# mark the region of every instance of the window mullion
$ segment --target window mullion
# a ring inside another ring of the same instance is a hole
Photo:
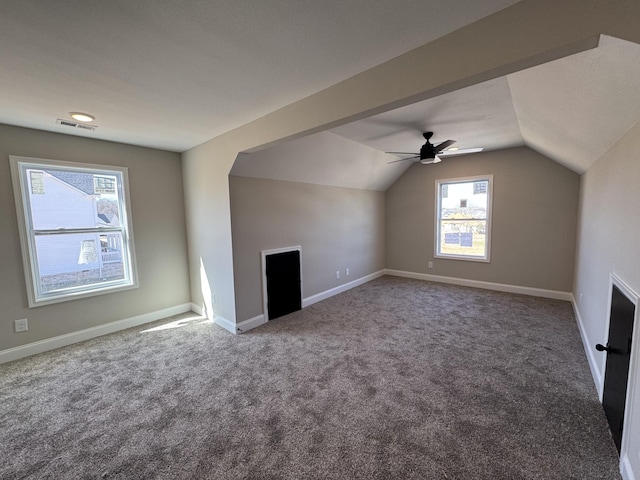
[[[97,227],[95,228],[69,228],[47,229],[33,229],[34,235],[61,235],[66,234],[101,233],[114,233],[123,232],[123,227]]]

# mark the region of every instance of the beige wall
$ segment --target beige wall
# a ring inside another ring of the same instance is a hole
[[[180,159],[178,154],[157,150],[9,126],[0,124],[0,253],[0,350],[6,349],[190,302],[183,198]],[[131,206],[138,272],[139,288],[131,290],[33,308],[28,308],[14,199],[9,164],[9,155],[128,167],[131,199]],[[30,331],[17,334],[13,332],[13,320],[27,317]]]
[[[231,235],[231,222],[228,174],[238,151],[232,153],[224,141],[217,145],[212,142],[207,142],[182,154],[182,169],[184,185],[191,294],[192,303],[198,306],[208,318],[221,317],[232,323],[236,321],[233,265]]]
[[[578,198],[579,178],[574,172],[525,147],[485,153],[447,158],[438,164],[426,165],[414,164],[387,192],[387,268],[405,271],[569,292],[573,282],[574,252]],[[491,262],[487,263],[434,258],[435,198],[435,180],[493,174],[493,196],[491,250]],[[429,261],[433,261],[434,269],[426,269]]]
[[[637,124],[582,176],[580,210],[574,294],[584,331],[587,353],[597,372],[600,391],[604,379],[605,355],[594,350],[595,343],[607,344],[608,335],[607,328],[610,274],[614,273],[626,283],[636,294],[640,294],[640,249],[638,241],[640,234],[640,124]],[[640,345],[637,341],[632,347],[632,362],[636,368],[628,382],[631,396],[626,412],[630,419],[629,444],[629,461],[636,474],[640,473],[640,367]],[[640,329],[636,320],[635,330]]]
[[[293,182],[229,176],[230,190],[237,318],[238,322],[263,314],[261,282],[261,251],[298,245],[302,247],[303,299],[384,269],[384,192],[317,185]],[[341,279],[336,278],[336,270],[341,270]],[[351,271],[349,276],[344,275],[346,267]]]
[[[215,314],[221,314],[231,322],[235,322],[235,298],[232,262],[231,229],[228,207],[228,175],[238,152],[267,146],[339,125],[500,76],[596,46],[598,36],[602,33],[640,43],[637,19],[640,14],[640,3],[632,1],[603,2],[599,0],[523,0],[513,6],[328,88],[213,139],[183,154],[183,163],[188,221],[189,255],[192,295],[196,303],[208,304]],[[443,56],[456,60],[442,63]]]

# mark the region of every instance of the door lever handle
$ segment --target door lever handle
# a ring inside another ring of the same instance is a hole
[[[598,344],[595,345],[596,350],[601,352],[604,351],[611,353],[615,350],[609,346],[610,345],[604,346],[603,345],[598,343]]]

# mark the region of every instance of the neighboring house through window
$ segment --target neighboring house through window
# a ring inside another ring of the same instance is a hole
[[[493,175],[485,175],[476,177],[441,180],[436,180],[436,222],[435,257],[443,258],[482,261],[488,262],[490,258],[491,207]]]
[[[22,249],[30,306],[52,303],[137,286],[132,232],[130,223],[127,168],[89,165],[10,156],[20,230]]]

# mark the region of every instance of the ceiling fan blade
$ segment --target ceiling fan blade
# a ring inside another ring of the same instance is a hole
[[[447,148],[457,142],[454,140],[447,140],[443,142],[433,147],[436,152],[439,152]]]
[[[386,152],[385,153],[390,154],[394,154],[411,155],[419,155],[419,153],[417,152]]]
[[[420,155],[413,155],[415,156],[400,159],[388,162],[386,163],[390,164],[399,162],[408,160],[412,160],[416,159],[420,157]]]

